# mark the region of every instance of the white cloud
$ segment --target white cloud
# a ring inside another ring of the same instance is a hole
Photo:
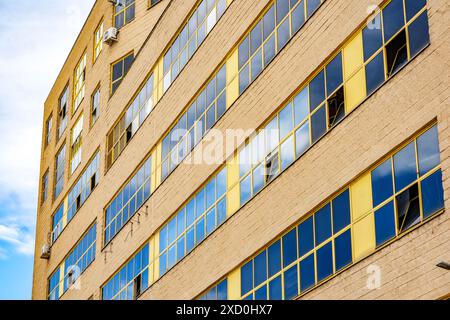
[[[39,180],[39,167],[43,111],[44,102],[95,0],[67,0],[63,1],[41,0],[38,6],[32,1],[1,1],[0,7],[0,87],[0,126],[2,134],[0,143],[0,257],[10,256],[1,242],[8,243],[18,254],[29,254],[33,252],[33,239]]]

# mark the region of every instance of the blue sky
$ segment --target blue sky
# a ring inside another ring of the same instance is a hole
[[[32,1],[10,1],[0,0],[0,126],[1,130],[0,141],[0,299],[31,299],[31,291],[37,194],[39,179],[39,166],[43,109],[44,102],[95,0],[40,0],[38,5]]]

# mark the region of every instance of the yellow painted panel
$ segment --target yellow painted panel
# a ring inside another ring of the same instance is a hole
[[[352,239],[353,243],[353,250],[354,260],[356,261],[366,256],[375,250],[375,234],[374,217],[372,213],[363,219],[356,223],[352,228],[353,235]]]
[[[239,87],[238,64],[238,50],[237,47],[231,55],[226,62],[227,80],[226,78],[227,86],[227,110],[234,102],[239,96]]]
[[[239,170],[239,166],[238,157],[236,153],[233,158],[227,162],[227,217],[232,216],[240,207],[240,199]]]
[[[238,269],[233,270],[228,276],[227,280],[228,284],[228,300],[241,300],[241,275],[240,268],[236,268]]]
[[[352,220],[354,222],[361,218],[365,215],[372,210],[372,195],[371,176],[370,171],[350,185],[351,202]]]
[[[343,49],[344,67],[344,77],[347,81],[364,63],[363,47],[362,30],[351,40],[345,45]]]
[[[59,268],[60,270],[60,276],[59,293],[59,297],[61,297],[64,293],[64,281],[65,271],[64,273],[65,267],[65,261],[64,261],[60,264]]]
[[[153,280],[151,281],[154,282],[159,278],[159,259],[158,255],[159,249],[159,239],[160,235],[158,231],[152,238],[150,244],[150,258],[152,262],[152,277],[148,278]]]
[[[345,106],[347,114],[354,110],[366,97],[366,86],[365,71],[362,67],[351,79],[346,82],[345,87]]]

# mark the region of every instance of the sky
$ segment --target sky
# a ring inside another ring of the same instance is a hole
[[[39,181],[39,167],[42,132],[43,106],[46,98],[95,0],[40,0],[38,7],[34,1],[24,0],[7,1],[0,0],[0,158],[0,300],[11,299],[30,299],[31,295],[35,224],[37,208],[37,197]]]

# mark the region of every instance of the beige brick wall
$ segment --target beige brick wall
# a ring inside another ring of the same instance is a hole
[[[193,298],[229,272],[316,206],[434,118],[438,118],[443,165],[446,208],[450,206],[449,129],[450,76],[441,70],[450,66],[449,3],[444,0],[428,0],[432,45],[333,130],[304,156],[236,214],[174,268],[161,278],[143,295],[142,299]],[[139,224],[127,224],[108,247],[102,250],[103,208],[146,155],[169,128],[173,121],[212,73],[269,1],[235,0],[169,90],[161,100],[111,169],[104,175],[105,136],[180,26],[181,17],[186,17],[196,1],[192,0],[173,0],[157,25],[152,31],[154,22],[167,4],[168,0],[155,9],[157,13],[137,10],[137,21],[127,27],[130,31],[121,33],[121,39],[135,39],[120,42],[106,51],[94,67],[99,69],[90,76],[88,63],[87,97],[100,80],[109,85],[109,63],[133,48],[137,49],[152,30],[136,61],[113,98],[107,101],[106,89],[102,94],[101,119],[84,139],[82,167],[97,147],[101,145],[102,175],[99,185],[55,244],[49,262],[36,258],[33,298],[45,299],[48,277],[94,219],[98,219],[97,258],[81,277],[83,290],[65,293],[63,299],[87,299],[93,294],[99,299],[99,288],[202,184],[219,167],[181,164],[149,199],[149,216],[142,216]],[[449,217],[445,213],[386,248],[361,262],[308,294],[305,298],[437,298],[450,291],[450,277],[447,273],[434,267],[436,260],[450,260]],[[367,6],[381,1],[357,0],[334,0],[327,2],[215,126],[220,130],[231,128],[257,128],[367,17]],[[56,105],[56,101],[82,52],[100,18],[100,12],[110,15],[105,5],[95,9],[85,28],[87,32],[77,44],[55,85],[46,104],[44,120]],[[59,203],[59,198],[52,207],[47,203],[39,211],[36,247],[38,252],[50,228],[50,216]],[[371,292],[365,290],[366,268],[371,264],[380,265],[384,284],[381,289]],[[43,152],[41,170],[45,172],[57,149],[50,147]],[[90,112],[86,98],[82,105],[84,112]]]

